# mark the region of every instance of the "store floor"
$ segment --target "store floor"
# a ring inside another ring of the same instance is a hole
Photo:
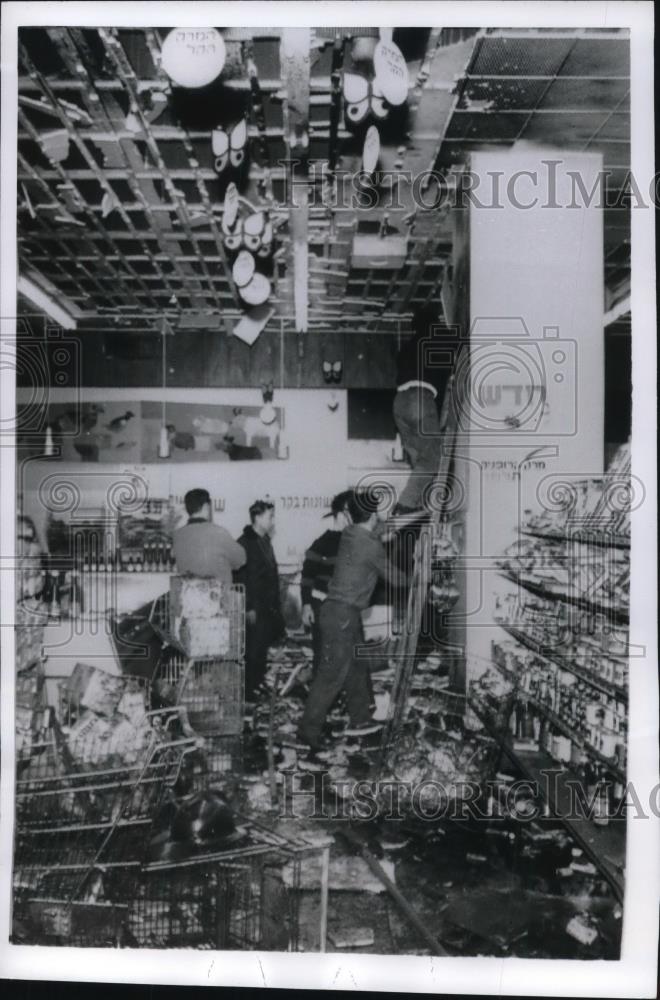
[[[525,821],[505,816],[497,819],[396,820],[349,823],[373,856],[393,865],[394,882],[428,930],[451,955],[615,960],[619,957],[622,921],[621,908],[607,884],[592,867],[559,821],[540,812],[536,820]],[[332,858],[337,859],[360,851],[341,834],[349,820],[336,820],[337,790],[344,787],[341,778],[367,779],[377,773],[378,748],[347,756],[345,741],[336,739],[336,754],[327,763],[327,777],[332,777],[325,796],[326,818],[309,818],[313,810],[300,794],[287,802],[283,771],[296,768],[295,755],[281,743],[290,741],[277,735],[277,728],[292,731],[303,704],[304,688],[295,686],[286,698],[275,699],[275,757],[279,795],[278,806],[270,809],[265,730],[272,703],[266,696],[251,721],[246,742],[245,765],[252,806],[259,821],[283,832],[332,836]],[[354,881],[341,889],[329,888],[328,951],[348,951],[344,941],[373,939],[373,943],[359,946],[358,952],[381,954],[432,954],[431,949],[386,891],[376,892],[369,876],[370,891],[361,891]],[[302,950],[318,949],[318,894],[303,891],[300,922]],[[312,788],[318,776],[298,774],[301,788]],[[589,942],[577,940],[586,926],[592,931]],[[280,820],[283,812],[300,814],[298,819]],[[288,655],[292,667],[297,655],[291,649]]]

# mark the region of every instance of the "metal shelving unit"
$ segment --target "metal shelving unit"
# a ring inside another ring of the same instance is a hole
[[[560,669],[569,672],[604,693],[622,700],[627,704],[629,695],[625,689],[569,662],[557,654],[548,652],[546,647],[515,627],[500,621],[501,628],[523,645],[554,664]]]
[[[544,750],[516,750],[500,727],[495,725],[484,707],[478,699],[469,697],[470,705],[488,732],[497,742],[507,757],[540,792],[554,814],[575,838],[584,852],[603,875],[614,892],[619,902],[623,902],[625,863],[626,835],[625,817],[611,818],[607,826],[599,826],[586,816],[575,815],[571,810],[575,799],[575,787],[580,781],[573,772],[567,769],[558,770],[557,762]],[[553,781],[546,780],[549,773],[553,774]]]
[[[622,624],[629,624],[629,613],[627,609],[588,599],[577,594],[573,595],[563,592],[559,593],[548,589],[541,583],[522,576],[511,570],[500,569],[500,576],[526,589],[540,597],[572,605],[594,613],[598,613],[611,616]]]

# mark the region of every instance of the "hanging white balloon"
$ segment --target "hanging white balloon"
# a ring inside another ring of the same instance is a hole
[[[375,75],[384,96],[391,105],[396,106],[403,104],[407,98],[409,85],[409,75],[406,61],[397,45],[392,41],[381,38],[376,47],[374,55],[374,61]]]
[[[222,35],[214,28],[185,28],[173,28],[163,43],[161,55],[163,68],[175,83],[186,88],[199,88],[207,85],[218,77],[224,66],[226,55],[226,47]]]

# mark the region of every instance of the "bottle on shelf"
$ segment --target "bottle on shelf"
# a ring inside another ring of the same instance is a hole
[[[605,826],[609,824],[610,807],[608,782],[605,770],[601,767],[598,773],[593,815],[593,821],[596,825]]]

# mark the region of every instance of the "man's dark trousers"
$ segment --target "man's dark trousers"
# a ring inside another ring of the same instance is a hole
[[[314,619],[311,628],[311,633],[313,656],[312,666],[314,677],[318,671],[321,657],[321,648],[322,642],[320,620],[321,611],[324,601],[312,597],[311,603]]]
[[[322,729],[331,706],[341,690],[345,691],[350,723],[353,727],[371,721],[367,675],[367,659],[356,657],[357,648],[363,641],[361,612],[357,608],[329,598],[323,603],[320,614],[321,642],[321,654],[319,666],[312,683],[299,730],[299,737],[314,748],[322,745]]]
[[[245,651],[245,696],[247,701],[255,700],[257,688],[263,683],[267,669],[267,661],[273,630],[270,620],[265,614],[257,615],[257,620],[255,624],[246,624]]]

